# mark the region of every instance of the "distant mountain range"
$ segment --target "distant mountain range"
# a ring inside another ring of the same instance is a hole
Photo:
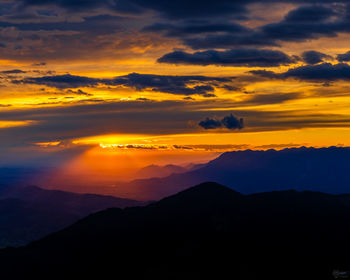
[[[164,166],[152,165],[147,166],[137,171],[133,176],[135,179],[156,178],[161,178],[166,177],[172,174],[181,173],[183,173],[190,170],[190,168],[186,168],[181,166],[170,164]]]
[[[46,190],[33,186],[27,187],[2,189],[0,192],[0,247],[23,245],[63,228],[92,213],[112,207],[118,207],[122,208],[144,204],[137,201],[99,195],[89,194],[78,194],[60,191]]]
[[[303,147],[280,150],[255,151],[251,150],[227,152],[202,167],[180,174],[173,174],[164,178],[139,179],[126,183],[117,183],[117,188],[99,188],[102,193],[140,200],[157,200],[176,193],[190,186],[207,181],[217,182],[246,194],[268,191],[292,189],[318,191],[335,194],[344,193],[350,193],[350,148],[340,148],[336,147],[324,148],[307,148]]]
[[[286,149],[278,151],[274,150],[258,151],[251,150],[227,152],[206,164],[189,165],[184,167],[173,165],[160,166],[152,165],[140,170],[135,176],[144,179],[138,179],[128,182],[112,182],[107,186],[103,184],[103,177],[100,184],[94,183],[81,185],[71,182],[66,185],[41,185],[45,188],[58,189],[70,192],[85,193],[94,193],[104,195],[127,198],[140,201],[155,201],[183,190],[191,186],[207,181],[217,182],[245,194],[268,191],[294,189],[301,190],[319,191],[332,194],[350,193],[350,148],[333,147],[325,148],[308,148],[302,147]],[[0,189],[18,184],[12,180],[31,177],[33,182],[40,182],[40,174],[45,173],[41,170],[6,168],[0,168]],[[24,180],[18,185],[24,185]],[[9,182],[8,184],[2,182]]]
[[[42,168],[39,173],[38,168],[26,167],[0,167],[0,190],[4,189],[6,187],[11,187],[16,185],[19,186],[27,185],[28,183],[32,181],[33,177],[37,176],[41,173],[47,172],[46,168],[43,172]]]
[[[281,191],[248,195],[243,195],[216,183],[204,183],[147,206],[123,209],[110,209],[90,215],[69,227],[22,248],[0,250],[1,275],[18,279],[23,275],[37,279],[64,279],[68,276],[74,279],[160,279],[235,279],[239,280],[268,279],[278,280],[313,279],[333,279],[332,274],[333,270],[347,271],[350,267],[349,251],[350,247],[350,195],[332,195],[316,192]]]

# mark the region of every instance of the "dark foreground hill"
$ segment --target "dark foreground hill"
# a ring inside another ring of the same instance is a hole
[[[180,174],[174,174],[164,178],[157,178],[138,180],[127,183],[118,183],[116,189],[110,194],[141,200],[156,200],[176,193],[188,187],[208,181],[214,181],[246,194],[288,189],[318,191],[335,194],[350,193],[350,148],[340,148],[336,147],[324,148],[303,148],[286,149],[279,151],[274,150],[260,151],[247,150],[241,151],[227,152],[199,169]]]
[[[33,186],[19,188],[10,188],[0,191],[0,247],[24,245],[63,228],[92,213],[114,207],[118,207],[123,208],[132,206],[141,205],[141,203],[136,201],[131,200],[92,194],[78,194],[60,191],[46,190]]]
[[[333,269],[347,270],[350,266],[350,195],[329,195],[321,193],[288,191],[265,193],[245,196],[215,183],[205,183],[145,207],[128,208],[124,210],[112,209],[96,213],[61,231],[23,248],[1,250],[0,255],[1,273],[5,276],[10,275],[12,279],[21,279],[21,275],[35,279],[205,279],[331,279]]]

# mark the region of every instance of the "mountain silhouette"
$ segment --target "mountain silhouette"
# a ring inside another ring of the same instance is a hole
[[[17,279],[22,275],[36,279],[49,279],[46,277],[75,277],[79,279],[286,279],[333,279],[332,271],[336,269],[347,270],[350,266],[349,250],[350,246],[350,195],[333,195],[316,192],[283,191],[244,195],[216,183],[204,183],[147,206],[122,209],[109,209],[90,215],[71,226],[22,248],[0,250],[0,262],[2,266],[2,275],[11,275],[12,279]]]
[[[172,174],[177,173],[183,173],[189,170],[190,168],[188,169],[184,167],[176,165],[170,164],[163,166],[153,165],[149,165],[145,167],[142,168],[135,173],[133,177],[138,179],[151,178],[157,177],[159,178],[166,177]]]
[[[47,190],[34,186],[27,186],[29,187],[9,188],[0,192],[0,247],[15,246],[23,245],[40,238],[48,234],[64,228],[65,227],[92,213],[112,207],[121,207],[121,208],[145,204],[131,200],[92,194],[78,194],[60,191]]]
[[[280,150],[255,151],[251,150],[227,152],[198,169],[180,174],[173,174],[167,177],[136,180],[126,183],[118,183],[116,189],[110,188],[108,194],[140,200],[157,200],[176,193],[188,187],[208,181],[212,181],[220,183],[245,194],[291,189],[317,191],[334,194],[350,193],[350,148],[331,147],[327,148],[307,148],[304,147]]]

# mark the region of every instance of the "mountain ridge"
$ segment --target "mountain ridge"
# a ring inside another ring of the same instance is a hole
[[[164,178],[139,179],[126,183],[118,183],[117,188],[109,190],[116,195],[126,194],[125,196],[142,200],[157,200],[176,193],[184,189],[188,186],[195,185],[208,181],[214,181],[227,186],[245,194],[288,189],[319,191],[327,193],[350,193],[350,148],[345,147],[313,148],[302,147],[278,150],[255,151],[251,150],[227,152],[198,169],[180,174],[173,174]]]
[[[145,203],[131,200],[92,194],[78,194],[61,191],[47,190],[34,186],[13,188],[0,191],[0,247],[13,246],[21,246],[65,227],[77,221],[87,215],[94,212],[100,211],[109,207],[119,207],[123,208],[140,205],[145,205]]]
[[[0,261],[13,273],[11,267],[20,265],[28,275],[38,275],[38,269],[45,274],[54,272],[58,275],[71,275],[83,277],[106,277],[115,271],[120,278],[127,277],[134,279],[199,279],[205,277],[224,279],[227,275],[235,279],[281,279],[281,275],[286,279],[332,279],[332,270],[349,268],[348,257],[350,227],[348,220],[350,213],[350,199],[348,195],[333,195],[309,192],[285,191],[248,195],[243,195],[215,183],[205,183],[147,206],[122,209],[108,209],[91,215],[63,230],[48,236],[23,248],[0,251]],[[211,199],[214,203],[208,203]]]

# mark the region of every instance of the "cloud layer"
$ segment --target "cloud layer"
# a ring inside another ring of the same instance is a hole
[[[232,82],[233,78],[210,77],[204,76],[178,76],[158,75],[146,74],[132,73],[124,76],[119,76],[112,79],[92,78],[81,76],[77,76],[69,74],[26,78],[22,80],[14,80],[13,83],[18,84],[31,84],[42,85],[50,87],[54,87],[60,89],[86,87],[90,87],[99,85],[110,86],[122,86],[140,91],[152,91],[180,95],[200,95],[206,97],[213,97],[214,87],[219,86],[223,86],[227,83]]]
[[[191,54],[181,51],[177,51],[169,53],[158,59],[158,62],[165,63],[199,65],[212,65],[235,66],[258,67],[271,67],[290,64],[296,61],[284,53],[280,51],[269,50],[265,49],[233,49],[226,51],[219,51],[211,50],[200,52],[196,52]]]
[[[346,1],[318,0],[225,0],[211,1],[187,0],[173,1],[147,0],[52,0],[0,0],[0,149],[33,147],[34,143],[69,143],[77,138],[103,134],[183,135],[216,135],[222,143],[232,143],[236,136],[251,132],[259,138],[262,131],[272,131],[282,139],[288,130],[300,130],[301,135],[310,128],[316,131],[332,128],[348,129],[350,125],[350,114],[347,109],[349,101],[350,59],[350,4]],[[191,147],[186,143],[173,143],[179,147]],[[142,146],[129,146],[136,150]]]
[[[324,82],[342,80],[346,81],[350,79],[350,67],[348,64],[344,63],[330,64],[332,63],[320,63],[322,64],[300,66],[300,67],[291,68],[285,72],[281,73],[276,73],[272,71],[261,70],[257,70],[249,71],[254,74],[262,76],[267,78],[278,79],[283,79],[292,78],[304,81],[317,82]]]

